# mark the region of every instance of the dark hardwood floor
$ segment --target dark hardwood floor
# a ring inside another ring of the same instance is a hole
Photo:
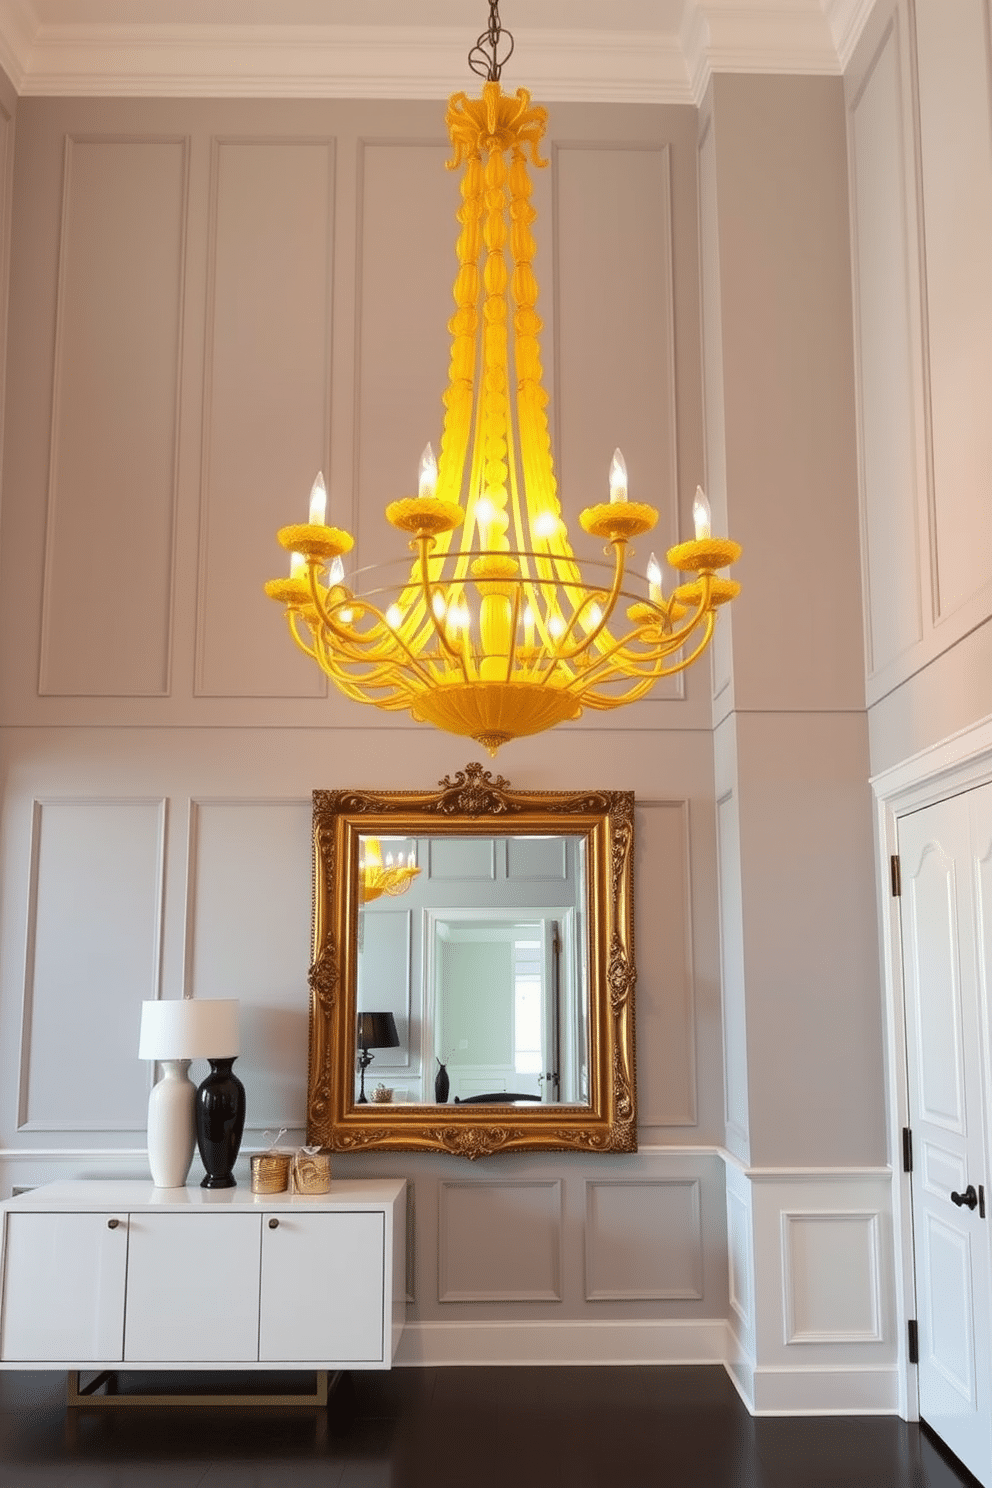
[[[751,1418],[721,1367],[615,1367],[575,1368],[443,1368],[344,1375],[326,1411],[284,1407],[65,1409],[65,1376],[30,1372],[0,1374],[0,1488],[305,1488],[605,1488],[955,1488],[975,1481],[951,1464],[923,1429],[891,1417]],[[157,1377],[145,1387],[192,1388],[196,1375]],[[121,1389],[140,1388],[141,1376],[122,1376]]]

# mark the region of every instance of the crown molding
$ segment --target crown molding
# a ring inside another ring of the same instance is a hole
[[[825,10],[842,70],[846,71],[875,4],[875,0],[825,0]]]
[[[17,93],[23,93],[26,80],[26,63],[37,28],[37,22],[32,9],[26,0],[0,0],[0,65]]]
[[[274,25],[40,24],[29,0],[0,0],[0,61],[18,94],[80,96],[443,98],[473,81],[466,74],[466,35],[461,28],[279,24]],[[655,31],[518,29],[515,35],[529,90],[540,99],[698,104],[714,72],[838,74],[851,53],[875,0],[685,0],[680,32]]]
[[[38,27],[20,67],[19,93],[34,95],[101,96],[179,96],[336,97],[442,99],[474,82],[466,67],[466,36],[461,29],[423,27],[287,26],[150,26]],[[660,33],[532,30],[518,29],[515,34],[518,54],[527,58],[526,85],[535,96],[552,101],[570,99],[659,103],[691,101],[687,70],[677,41]]]

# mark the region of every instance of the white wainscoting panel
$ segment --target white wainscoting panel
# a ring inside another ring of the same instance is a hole
[[[240,999],[242,1053],[235,1068],[247,1091],[247,1130],[299,1128],[305,1120],[309,994],[307,977],[310,955],[311,899],[311,804],[309,800],[203,800],[192,803],[190,819],[190,864],[187,897],[187,993],[203,998],[234,997]]]
[[[327,690],[321,672],[292,646],[272,601],[263,592],[264,580],[288,574],[288,557],[275,541],[276,529],[290,521],[306,521],[310,487],[318,470],[327,466],[329,449],[334,142],[327,138],[214,140],[211,189],[211,248],[207,312],[196,692],[211,697],[315,697]]]
[[[909,146],[903,109],[905,41],[902,15],[894,14],[860,87],[849,105],[850,174],[855,267],[856,337],[866,643],[869,676],[880,672],[923,638],[923,579],[920,566],[918,501],[923,488],[924,473],[917,362],[918,330],[912,322],[913,284],[910,256],[914,231],[907,191],[905,152]]]
[[[159,996],[166,802],[160,799],[49,799],[35,801],[23,1014],[18,1129],[75,1132],[141,1130],[145,1126],[149,1078],[148,1066],[137,1059],[141,1000]]]
[[[727,1197],[728,1263],[729,1302],[732,1308],[749,1337],[754,1334],[754,1265],[751,1223],[750,1188],[746,1182],[732,1182],[738,1176],[736,1169],[728,1168]]]
[[[562,1181],[537,1179],[513,1182],[441,1183],[439,1191],[438,1301],[443,1302],[501,1301],[562,1301]]]
[[[887,1169],[746,1170],[728,1161],[728,1192],[750,1186],[754,1237],[755,1327],[749,1401],[756,1413],[866,1413],[898,1409],[898,1351],[891,1253],[892,1174]],[[733,1372],[744,1394],[747,1381],[745,1370]]]
[[[169,691],[173,524],[176,498],[181,309],[183,299],[187,148],[183,139],[107,137],[66,139],[64,169],[39,691],[44,695],[163,696]],[[122,615],[120,584],[124,576],[140,576],[140,620],[132,607]]]
[[[703,1271],[699,1180],[662,1179],[636,1182],[590,1180],[586,1182],[585,1295],[586,1301],[615,1300],[702,1299]]]
[[[782,1212],[783,1287],[785,1310],[785,1337],[787,1344],[834,1342],[882,1342],[878,1213],[850,1213]]]
[[[637,804],[634,877],[638,896],[638,927],[636,951],[638,978],[635,994],[638,1082],[638,1122],[640,1126],[694,1126],[697,1118],[696,1062],[690,886],[689,804],[686,800]]]
[[[992,278],[987,271],[992,254],[992,96],[990,92],[990,22],[987,0],[957,0],[952,26],[943,0],[916,0],[921,175],[925,225],[925,266],[930,419],[933,480],[930,559],[935,578],[934,619],[943,618],[992,581],[992,545],[974,538],[987,528],[992,494],[992,423],[987,416],[992,389]]]

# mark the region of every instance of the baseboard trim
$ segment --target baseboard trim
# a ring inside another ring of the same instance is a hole
[[[643,1364],[677,1365],[722,1364],[751,1414],[761,1415],[898,1414],[898,1371],[894,1365],[881,1367],[764,1368],[756,1366],[724,1319],[619,1321],[415,1322],[406,1324],[394,1362],[395,1367],[620,1365]]]
[[[843,1366],[823,1368],[812,1367],[785,1369],[755,1367],[752,1373],[752,1413],[756,1415],[860,1415],[899,1414],[899,1376],[897,1366],[873,1367]]]
[[[411,1322],[405,1327],[394,1362],[395,1366],[420,1367],[455,1365],[549,1365],[670,1364],[724,1364],[729,1346],[725,1319],[657,1320],[478,1322]]]

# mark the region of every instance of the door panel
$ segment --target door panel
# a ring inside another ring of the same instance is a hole
[[[7,1213],[1,1357],[6,1361],[87,1363],[119,1361],[122,1357],[128,1233],[127,1216],[83,1213]]]
[[[899,819],[899,844],[903,883],[902,934],[905,981],[910,1118],[918,1157],[912,1179],[919,1342],[920,1414],[982,1482],[992,1488],[992,1261],[988,1222],[978,1211],[954,1204],[950,1194],[963,1192],[969,1184],[989,1186],[986,1136],[987,1020],[985,973],[991,944],[987,910],[992,886],[992,785],[959,796]]]
[[[220,1213],[158,1214],[143,1212],[131,1215],[126,1301],[125,1362],[255,1362],[258,1357],[260,1215]]]
[[[262,1232],[261,1303],[259,1358],[264,1361],[308,1360],[325,1366],[360,1362],[375,1364],[385,1361],[384,1311],[385,1237],[383,1214],[370,1212],[306,1214],[288,1212],[270,1216]]]

